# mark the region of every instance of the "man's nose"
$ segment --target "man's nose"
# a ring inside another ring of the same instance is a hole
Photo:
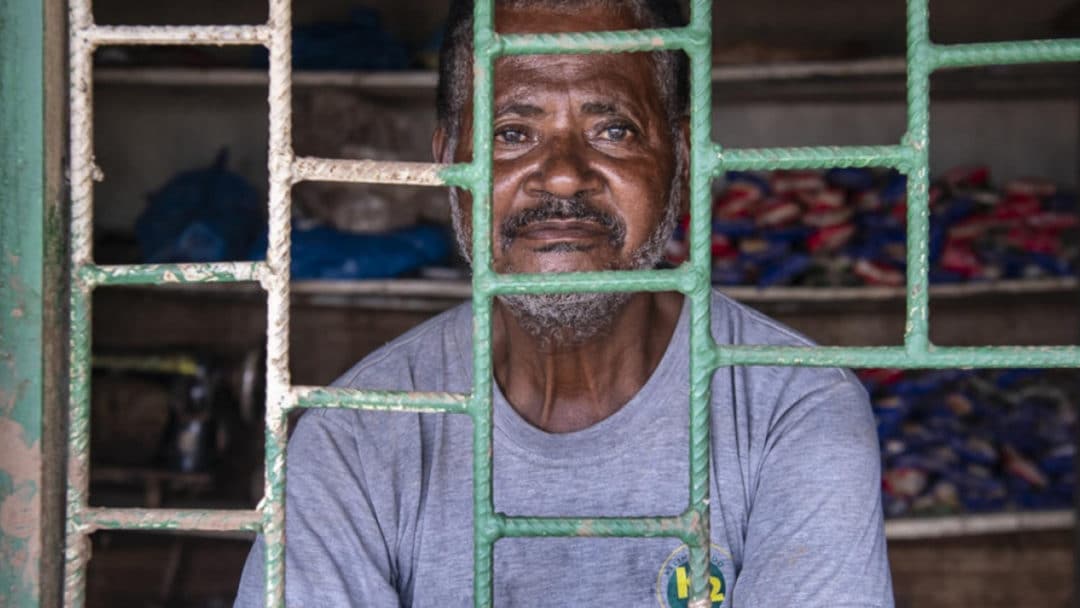
[[[599,186],[599,176],[590,164],[587,143],[578,135],[567,135],[549,139],[545,147],[534,179],[533,190],[544,191],[556,196],[568,198],[574,196],[593,193]]]

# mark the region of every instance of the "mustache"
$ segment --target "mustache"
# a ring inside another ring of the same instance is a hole
[[[592,222],[607,231],[611,245],[617,248],[623,245],[626,235],[626,227],[624,222],[614,215],[604,211],[593,204],[586,195],[577,195],[570,197],[561,197],[545,192],[539,196],[536,205],[520,211],[505,218],[499,228],[502,249],[508,248],[521,231],[532,224],[554,220],[571,220]]]

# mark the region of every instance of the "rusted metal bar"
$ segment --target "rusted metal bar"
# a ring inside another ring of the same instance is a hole
[[[262,516],[259,510],[188,509],[184,510],[131,508],[127,509],[89,507],[82,511],[77,518],[84,535],[97,530],[182,530],[205,531],[260,531]]]
[[[294,181],[312,181],[391,184],[422,186],[441,186],[445,185],[439,173],[446,165],[431,163],[361,160],[331,159],[300,157],[295,160],[293,169]]]
[[[264,45],[270,41],[271,28],[261,25],[239,26],[173,26],[91,25],[75,32],[91,46],[114,45]]]
[[[269,200],[268,274],[262,282],[267,291],[267,343],[265,478],[264,500],[262,507],[264,537],[265,603],[268,608],[282,608],[285,603],[285,492],[287,425],[286,414],[290,397],[289,346],[291,235],[291,190],[293,183],[292,169],[295,161],[292,143],[292,25],[291,0],[269,0],[269,22],[272,26],[269,41],[269,134],[268,138]]]
[[[135,265],[84,265],[79,271],[80,276],[89,284],[94,286],[109,285],[132,285],[225,282],[260,282],[268,273],[267,265],[262,262],[218,262],[216,263],[155,264]]]

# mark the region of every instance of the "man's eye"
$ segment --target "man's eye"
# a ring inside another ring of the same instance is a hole
[[[506,127],[497,129],[495,133],[495,139],[501,143],[510,144],[520,144],[528,142],[528,136],[525,131],[517,128]]]
[[[630,125],[622,124],[606,125],[601,132],[601,137],[606,140],[611,141],[623,141],[632,135],[633,129]]]

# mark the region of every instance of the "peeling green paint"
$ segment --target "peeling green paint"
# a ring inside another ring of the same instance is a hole
[[[44,239],[44,16],[41,4],[32,0],[9,0],[0,4],[0,205],[0,598],[5,606],[24,608],[39,606],[41,543],[41,445],[43,400],[42,305]]]

